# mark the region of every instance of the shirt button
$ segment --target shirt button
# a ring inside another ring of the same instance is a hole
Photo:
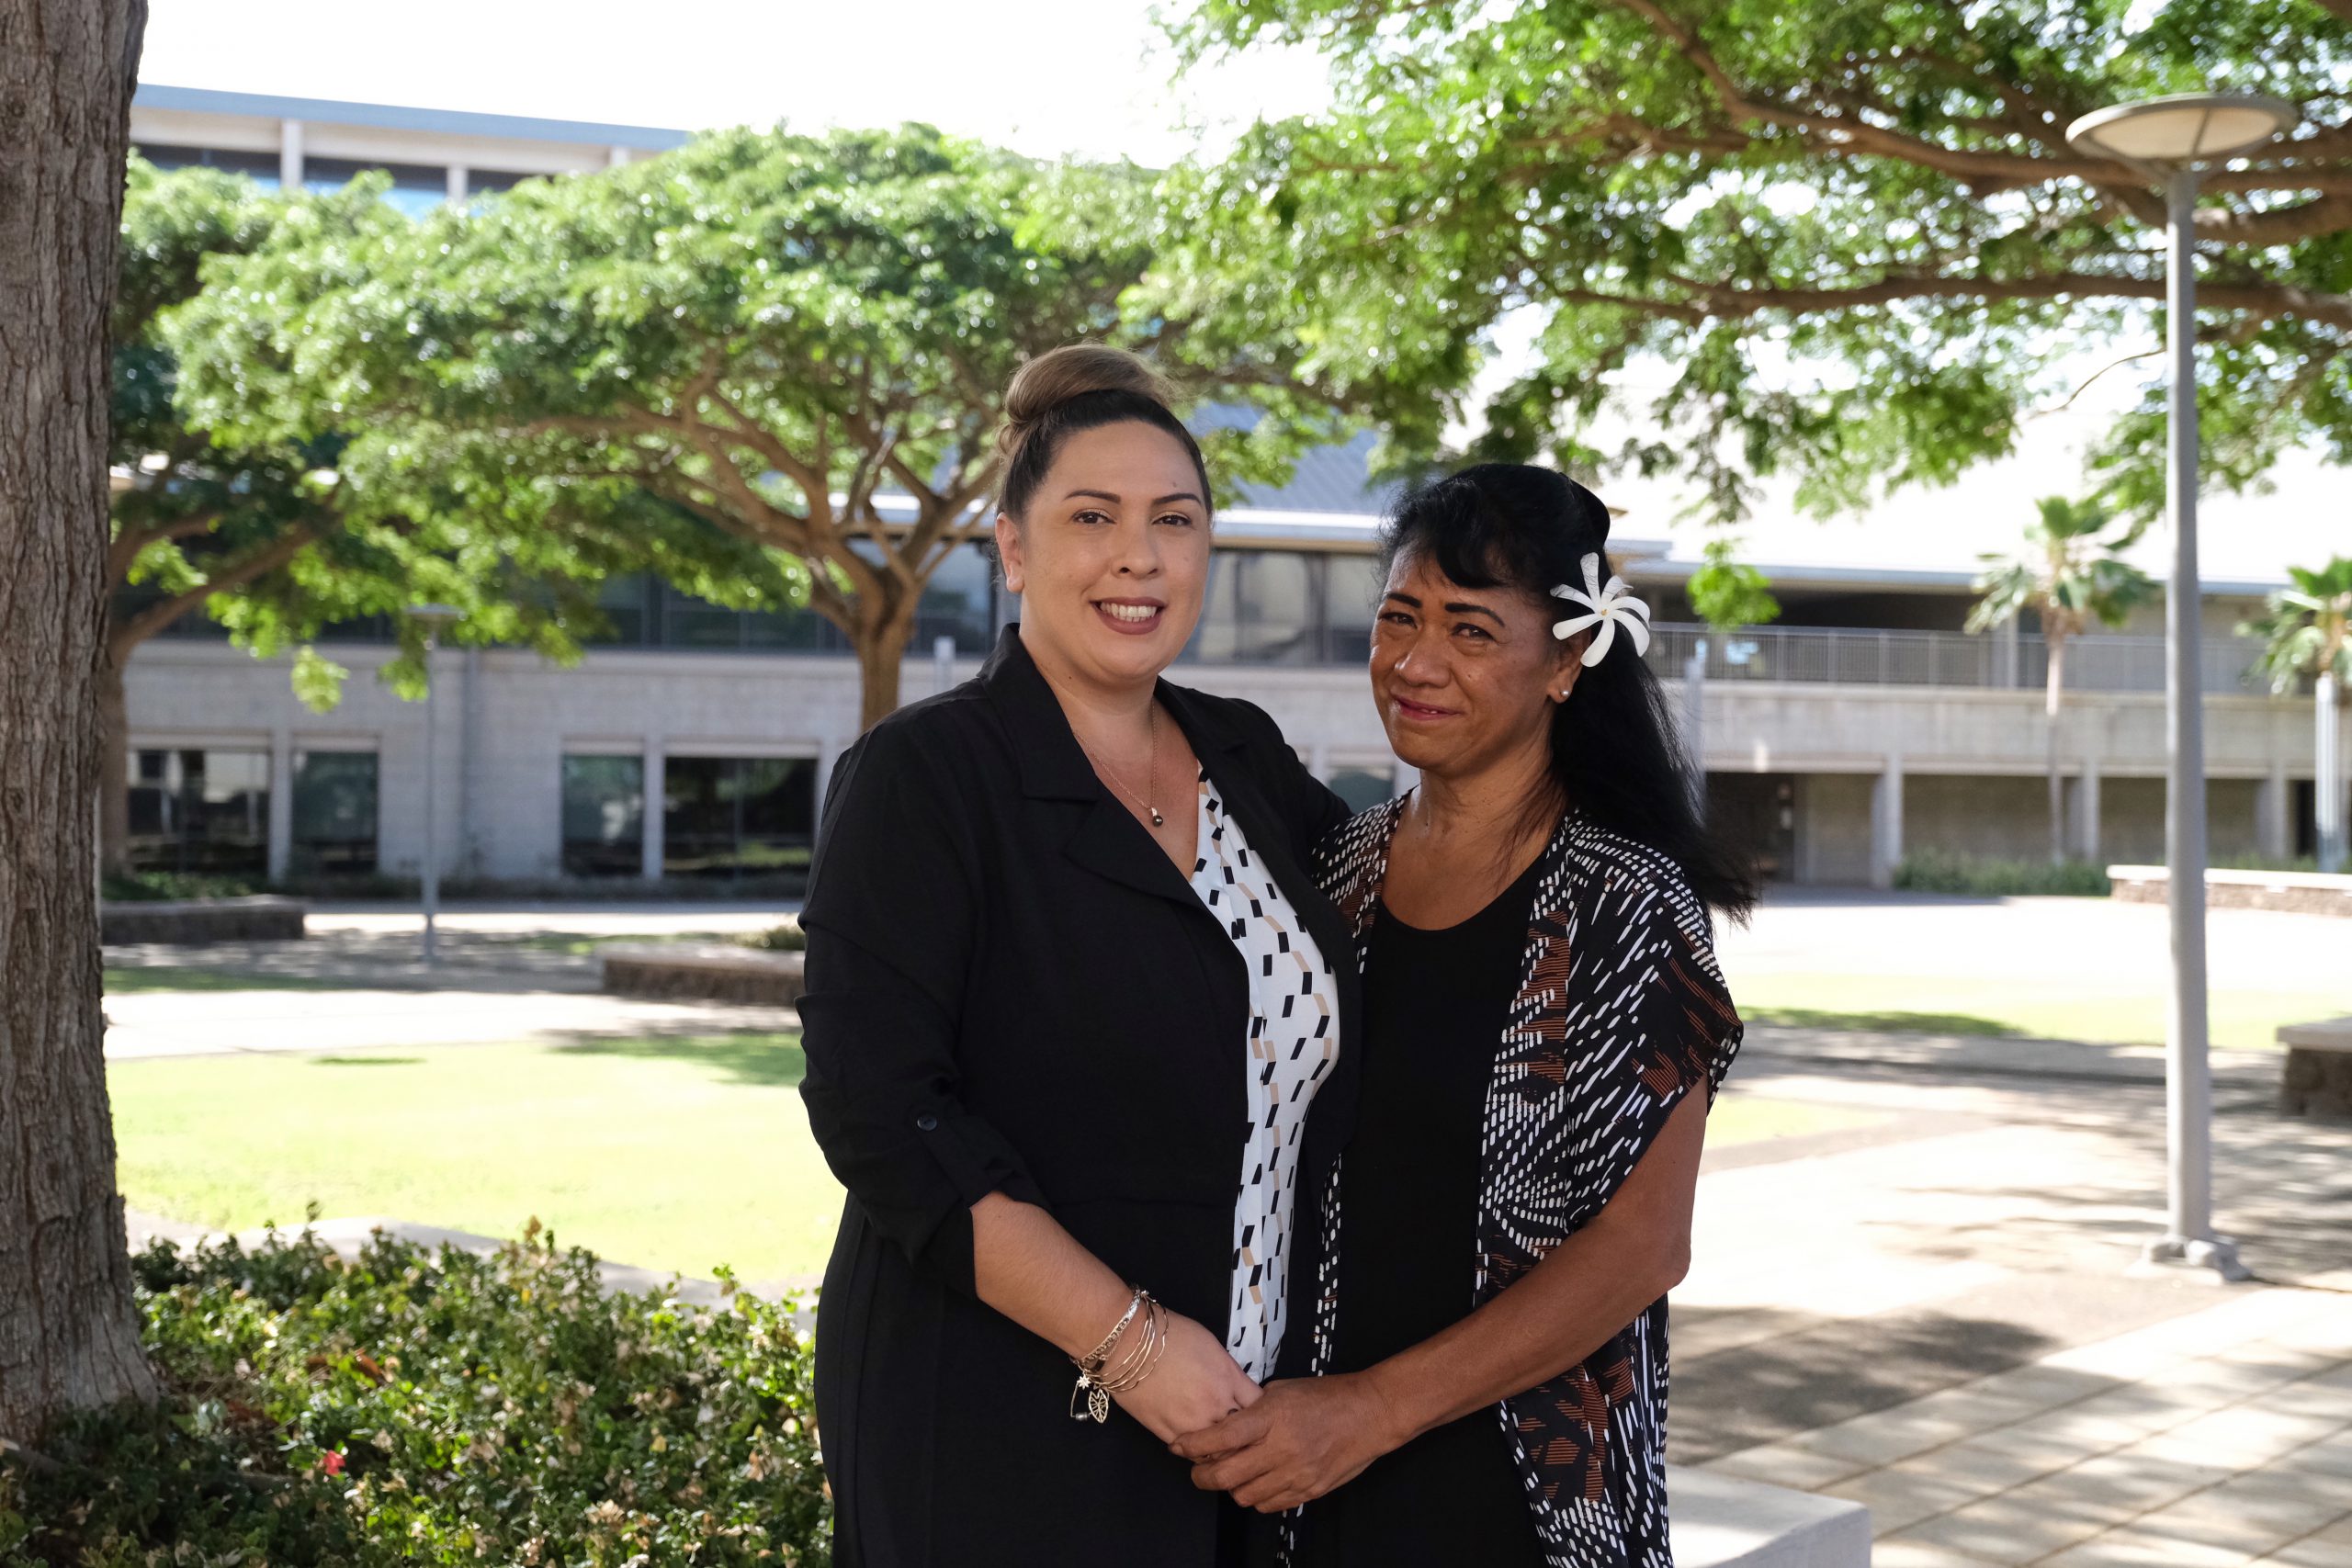
[[[938,1128],[938,1117],[930,1113],[924,1113],[916,1117],[914,1125],[920,1130],[927,1133],[934,1131]]]

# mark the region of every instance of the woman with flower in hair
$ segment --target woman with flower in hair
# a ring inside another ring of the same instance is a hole
[[[1670,1568],[1664,1477],[1668,1290],[1684,1275],[1706,1113],[1742,1034],[1713,954],[1710,908],[1743,919],[1755,898],[1751,870],[1704,830],[1668,708],[1645,663],[1647,610],[1606,567],[1607,510],[1587,489],[1550,469],[1492,464],[1464,469],[1408,497],[1386,534],[1387,575],[1369,660],[1374,694],[1395,752],[1421,774],[1415,790],[1346,823],[1318,851],[1318,875],[1351,931],[1365,985],[1356,1129],[1311,1234],[1319,1296],[1312,1335],[1293,1334],[1266,1396],[1177,1446],[1196,1461],[1195,1481],[1263,1514],[1305,1508],[1283,1525],[1282,1552],[1299,1564]]]

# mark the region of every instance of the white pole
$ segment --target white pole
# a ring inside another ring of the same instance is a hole
[[[422,874],[423,960],[428,966],[437,962],[436,928],[438,888],[437,840],[435,802],[437,791],[437,739],[433,659],[437,641],[434,629],[427,627],[424,642],[427,685],[424,714],[425,735],[425,784],[424,792],[424,841]]]
[[[2342,872],[2346,857],[2346,794],[2339,734],[2340,694],[2336,677],[2332,671],[2320,673],[2315,683],[2315,809],[2318,868],[2324,873]]]
[[[1683,740],[1691,766],[1692,807],[1702,821],[1706,818],[1707,788],[1704,729],[1704,686],[1708,643],[1705,637],[1695,639],[1693,651],[1683,664]]]
[[[2171,369],[2167,488],[2174,551],[2166,624],[2168,778],[2166,820],[2173,994],[2166,1034],[2166,1085],[2168,1233],[2147,1247],[2148,1258],[2211,1268],[2228,1280],[2249,1278],[2230,1242],[2212,1234],[2211,1194],[2211,1088],[2206,938],[2206,802],[2201,720],[2201,593],[2195,530],[2199,454],[2193,220],[2198,181],[2193,166],[2185,164],[2172,174],[2168,192],[2169,245],[2167,299]]]
[[[943,635],[935,637],[933,646],[934,677],[934,692],[944,693],[950,689],[954,680],[955,640],[952,636]]]

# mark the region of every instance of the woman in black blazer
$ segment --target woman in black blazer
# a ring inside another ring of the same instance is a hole
[[[817,1315],[817,1413],[836,1510],[836,1562],[852,1568],[1108,1563],[1196,1568],[1240,1560],[1244,1515],[1227,1498],[1200,1492],[1166,1444],[1256,1400],[1285,1333],[1306,1333],[1311,1281],[1287,1278],[1344,1130],[1352,1084],[1342,1024],[1355,1007],[1348,934],[1305,868],[1308,848],[1348,815],[1258,708],[1159,681],[1193,630],[1208,575],[1209,491],[1199,453],[1152,373],[1131,356],[1091,347],[1057,351],[1026,367],[1009,395],[1000,549],[1024,611],[974,682],[892,715],[843,754],[830,789],[807,901],[806,1102],[814,1133],[849,1195]]]

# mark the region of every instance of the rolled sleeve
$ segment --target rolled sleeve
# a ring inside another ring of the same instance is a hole
[[[801,1097],[826,1161],[882,1235],[915,1261],[967,1292],[973,1288],[971,1206],[993,1191],[1040,1204],[1045,1201],[1017,1152],[997,1129],[966,1105],[958,1051],[961,1000],[977,936],[977,878],[968,844],[956,829],[962,817],[933,755],[888,728],[877,730],[843,757],[828,799],[803,924],[807,931],[806,991],[799,1004],[808,1066]]]

